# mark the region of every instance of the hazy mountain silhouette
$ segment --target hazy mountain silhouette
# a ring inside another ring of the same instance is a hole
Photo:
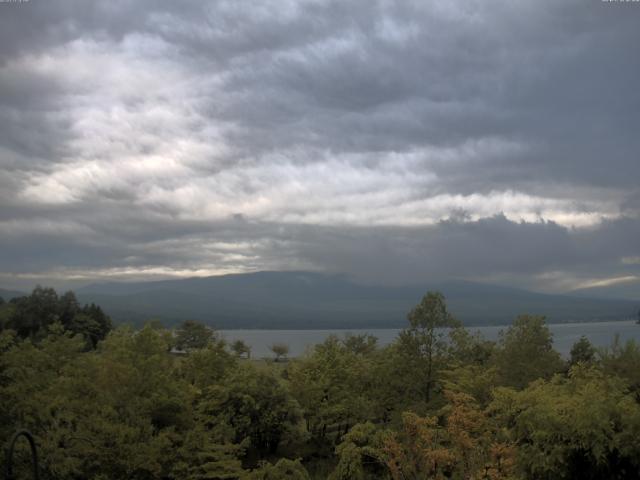
[[[640,280],[636,280],[608,286],[602,286],[579,289],[571,292],[572,296],[588,297],[595,298],[622,299],[627,299],[636,300],[640,304]]]
[[[186,319],[200,320],[211,324],[218,328],[342,328],[397,327],[406,325],[406,314],[427,290],[438,290],[444,293],[452,313],[467,325],[506,324],[520,313],[545,314],[550,322],[613,320],[635,318],[639,303],[627,300],[590,298],[535,293],[519,289],[461,281],[455,281],[429,285],[398,287],[370,286],[358,284],[344,276],[305,272],[259,272],[255,273],[147,282],[112,282],[88,285],[76,291],[81,302],[94,302],[102,306],[116,322],[139,323],[153,317],[170,324]]]
[[[13,298],[23,296],[26,294],[23,292],[12,290],[4,289],[0,288],[0,296],[3,300],[8,301]]]

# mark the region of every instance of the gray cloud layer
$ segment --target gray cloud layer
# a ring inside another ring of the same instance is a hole
[[[504,282],[557,292],[586,285],[632,281],[640,277],[640,136],[636,134],[640,118],[639,6],[629,2],[437,2],[337,1],[207,2],[32,0],[26,3],[0,3],[0,284],[19,286],[42,282],[84,282],[98,278],[139,278],[199,275],[267,269],[312,269],[345,272],[370,283],[402,283],[452,277]]]

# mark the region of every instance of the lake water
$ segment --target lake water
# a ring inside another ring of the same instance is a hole
[[[273,355],[269,348],[273,343],[283,343],[288,345],[290,350],[290,357],[300,356],[310,347],[324,341],[328,336],[333,334],[341,337],[347,333],[358,334],[368,333],[377,337],[379,345],[383,346],[392,342],[397,336],[399,329],[355,329],[351,330],[221,330],[222,337],[229,341],[240,339],[246,342],[252,349],[252,357],[256,358],[269,357]],[[640,326],[631,321],[607,322],[556,324],[549,324],[554,339],[554,348],[567,357],[571,347],[584,334],[596,347],[603,347],[610,346],[617,333],[623,342],[632,339],[640,342]],[[472,332],[479,331],[487,340],[497,340],[500,330],[506,329],[506,326],[485,326],[468,328]]]

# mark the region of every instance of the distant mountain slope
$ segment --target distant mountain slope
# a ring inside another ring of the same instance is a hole
[[[26,293],[17,291],[4,289],[0,288],[0,298],[1,298],[6,301],[16,297],[20,297],[26,295]]]
[[[636,280],[607,286],[603,286],[580,289],[570,293],[573,296],[588,297],[594,298],[626,299],[637,300],[640,304],[640,280]]]
[[[427,290],[438,290],[444,293],[452,313],[467,325],[498,324],[510,323],[519,313],[543,314],[552,322],[616,320],[634,317],[638,307],[637,302],[622,300],[582,298],[534,293],[518,289],[467,282],[451,282],[424,286],[398,287],[366,286],[355,283],[344,276],[304,272],[259,272],[257,273],[149,282],[95,284],[76,290],[81,302],[94,302],[102,306],[116,321],[138,323],[151,318],[157,318],[170,324],[186,319],[200,320],[221,328],[340,328],[397,327],[406,325],[406,314]]]

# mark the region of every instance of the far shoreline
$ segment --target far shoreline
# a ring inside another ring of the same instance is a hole
[[[384,328],[366,327],[357,328],[289,329],[220,329],[215,331],[226,341],[242,340],[252,348],[252,358],[268,358],[272,357],[269,347],[275,343],[286,343],[290,349],[290,358],[302,356],[310,348],[325,341],[329,336],[334,335],[341,337],[347,334],[368,334],[378,338],[378,346],[385,346],[392,342],[404,327],[382,327]],[[565,356],[569,353],[572,346],[582,335],[586,336],[596,347],[605,348],[611,345],[617,334],[622,342],[632,339],[640,341],[640,325],[636,324],[635,320],[623,320],[621,321],[549,323],[548,325],[553,335],[555,349]],[[501,332],[510,325],[485,325],[483,326],[464,326],[472,333],[479,332],[486,340],[497,341]]]

